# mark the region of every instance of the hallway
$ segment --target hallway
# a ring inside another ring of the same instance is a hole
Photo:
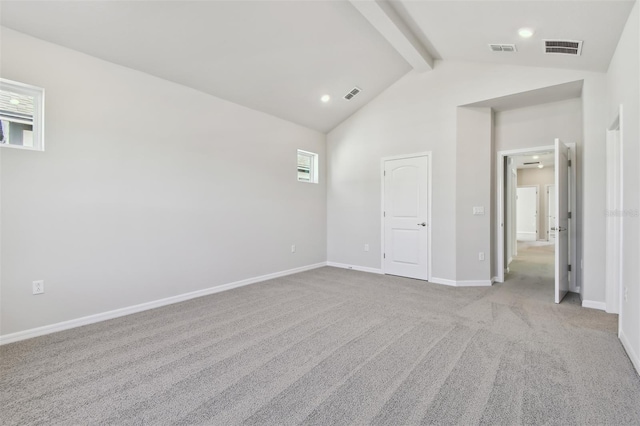
[[[531,242],[525,241],[518,241],[518,255],[514,258],[509,267],[509,272],[506,277],[505,282],[505,286],[511,287],[524,297],[537,299],[541,301],[545,301],[554,302],[554,244],[542,241]],[[571,303],[580,304],[579,295],[572,293],[568,293],[562,303]]]

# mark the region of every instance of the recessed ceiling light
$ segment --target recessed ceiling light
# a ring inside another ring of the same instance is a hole
[[[17,99],[10,99],[10,103],[14,105],[16,105],[20,104],[20,101]]]
[[[537,155],[535,155],[531,158],[535,159],[539,159],[539,156]]]
[[[534,32],[532,29],[528,28],[522,28],[518,30],[518,34],[523,38],[529,38],[533,36]]]
[[[325,103],[329,102],[331,98],[328,94],[326,94],[322,96],[321,99],[322,102]]]
[[[545,166],[543,164],[539,164],[537,167],[540,169],[541,169]]]

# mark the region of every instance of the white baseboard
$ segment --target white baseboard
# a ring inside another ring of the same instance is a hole
[[[640,358],[636,352],[633,349],[630,343],[621,329],[619,332],[619,338],[623,346],[636,370],[639,375],[640,373]]]
[[[459,281],[447,279],[442,278],[432,277],[428,282],[450,286],[459,287],[468,287],[487,286],[491,286],[495,279],[487,280],[457,280]]]
[[[327,267],[328,266],[335,267],[345,269],[350,269],[358,271],[373,273],[378,274],[383,274],[382,270],[377,268],[365,267],[361,266],[344,264],[340,263],[332,262],[326,262]]]
[[[459,287],[470,287],[487,286],[491,286],[492,284],[492,280],[459,280],[457,281],[456,282],[456,286]]]
[[[588,308],[601,310],[604,311],[606,310],[606,303],[604,302],[600,302],[587,300],[583,300],[582,303],[582,307]]]
[[[445,285],[450,286],[456,286],[456,281],[454,280],[446,279],[442,278],[432,277],[429,281],[429,282],[437,284]]]
[[[65,330],[95,323],[128,315],[204,296],[213,294],[240,287],[306,271],[326,266],[326,262],[319,263],[291,269],[234,282],[161,299],[101,313],[70,320],[22,331],[0,336],[0,345],[6,344]]]

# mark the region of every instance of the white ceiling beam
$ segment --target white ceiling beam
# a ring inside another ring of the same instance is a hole
[[[433,69],[433,58],[427,51],[407,25],[386,0],[349,0],[352,5],[364,16],[399,53],[415,70],[421,72],[428,71]]]

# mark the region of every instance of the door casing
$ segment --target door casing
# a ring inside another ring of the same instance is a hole
[[[505,270],[505,264],[504,255],[505,251],[504,242],[504,206],[505,202],[504,197],[504,157],[523,155],[532,155],[539,152],[550,151],[555,151],[555,145],[543,146],[511,150],[505,150],[497,152],[496,171],[496,222],[495,226],[496,230],[496,245],[497,249],[496,258],[496,282],[504,282]],[[580,292],[581,284],[577,278],[577,270],[580,266],[577,262],[577,258],[576,219],[577,215],[576,184],[576,143],[565,143],[566,146],[570,148],[569,154],[571,158],[572,167],[570,167],[569,184],[570,199],[569,204],[572,214],[572,218],[569,223],[569,230],[570,234],[569,238],[570,252],[569,257],[572,268],[570,287],[570,292]]]

